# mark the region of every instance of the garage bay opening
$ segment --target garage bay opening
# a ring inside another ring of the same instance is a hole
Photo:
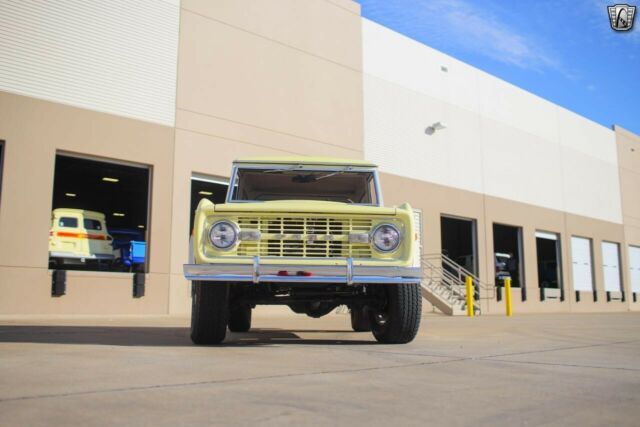
[[[618,243],[612,242],[607,242],[603,241],[601,244],[602,252],[603,271],[604,281],[604,285],[607,301],[618,300],[624,302],[625,298],[624,291],[622,286],[620,262],[620,247]]]
[[[540,300],[551,299],[557,299],[564,300],[562,281],[562,275],[560,249],[560,238],[558,234],[546,232],[536,231],[536,238],[537,261],[538,271],[538,282],[540,290]]]
[[[199,202],[204,198],[208,199],[215,204],[224,203],[226,198],[227,190],[229,185],[227,181],[220,178],[216,178],[198,174],[194,174],[191,178],[191,192],[189,234],[193,228],[194,214]]]
[[[149,199],[150,168],[141,166],[135,166],[122,162],[102,161],[67,155],[56,155],[52,208],[52,220],[49,235],[49,267],[53,269],[75,269],[105,271],[147,271]]]
[[[526,301],[526,289],[523,282],[524,275],[523,270],[522,229],[521,227],[512,226],[493,223],[493,230],[494,254],[495,282],[496,286],[504,286],[505,279],[510,278],[512,287],[522,288],[521,295],[522,300]]]
[[[2,184],[3,167],[4,151],[4,141],[0,140],[0,190],[1,192]],[[1,197],[1,193],[0,195]]]
[[[472,219],[459,218],[447,216],[441,216],[441,247],[442,253],[473,274],[477,275],[476,238],[476,222]]]
[[[572,236],[571,242],[572,275],[573,283],[573,287],[576,294],[576,299],[579,303],[581,299],[580,294],[582,292],[592,293],[593,297],[593,302],[597,301],[597,294],[594,286],[593,273],[593,264],[592,243],[591,239],[582,237]]]
[[[637,297],[640,292],[640,247],[634,246],[629,246],[628,249],[629,260],[629,264],[630,286],[632,294],[632,299],[634,303],[637,302]]]

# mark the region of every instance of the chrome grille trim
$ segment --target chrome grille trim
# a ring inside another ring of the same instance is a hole
[[[260,234],[260,239],[256,241],[241,241],[238,247],[238,256],[263,256],[304,258],[308,257],[325,258],[372,258],[371,244],[363,242],[351,242],[350,235],[369,234],[374,222],[369,218],[324,216],[317,215],[301,216],[281,215],[283,216],[238,216],[238,223],[240,230],[257,230]]]

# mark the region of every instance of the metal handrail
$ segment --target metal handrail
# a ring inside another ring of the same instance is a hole
[[[484,282],[477,276],[460,265],[446,255],[439,253],[433,254],[426,254],[422,256],[422,260],[427,262],[432,265],[434,264],[429,261],[436,259],[440,261],[442,265],[442,270],[445,271],[445,266],[456,273],[458,280],[463,284],[467,276],[471,276],[474,287],[476,299],[482,298],[482,294],[479,291],[480,288],[486,291],[486,299],[491,299],[495,297],[495,286]]]
[[[424,264],[425,262],[427,268],[424,269],[426,278],[429,283],[436,282],[440,284],[444,284],[446,288],[450,290],[451,294],[447,299],[451,305],[465,300],[466,291],[464,291],[459,279],[440,265],[440,266],[434,264],[428,259],[423,259]]]
[[[481,281],[479,277],[469,271],[445,255],[439,254],[426,254],[421,257],[421,262],[423,266],[423,281],[425,287],[448,303],[452,307],[460,305],[461,310],[466,308],[466,293],[465,282],[467,277],[470,277],[473,285],[473,304],[475,313],[480,313],[480,299],[491,299],[495,297],[495,286]]]

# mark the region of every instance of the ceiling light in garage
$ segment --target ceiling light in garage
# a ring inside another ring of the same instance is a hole
[[[199,194],[209,196],[213,194],[212,192],[206,191],[199,191]]]
[[[108,182],[112,182],[115,183],[119,182],[119,179],[117,178],[108,177],[104,177],[103,176],[102,181]]]
[[[114,212],[113,215],[114,216],[119,217],[123,217],[126,215],[123,213]]]
[[[138,228],[143,229],[146,227],[143,225],[138,225]]]
[[[70,197],[76,197],[76,194],[74,193],[65,193],[65,196]]]

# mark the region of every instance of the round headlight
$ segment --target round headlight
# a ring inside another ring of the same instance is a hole
[[[221,221],[214,224],[209,231],[209,238],[212,245],[219,249],[229,249],[236,243],[238,235],[238,231],[234,224],[226,221]]]
[[[374,230],[372,234],[372,241],[376,250],[383,252],[390,252],[396,249],[400,243],[401,237],[400,232],[397,227],[391,224],[379,224]]]

